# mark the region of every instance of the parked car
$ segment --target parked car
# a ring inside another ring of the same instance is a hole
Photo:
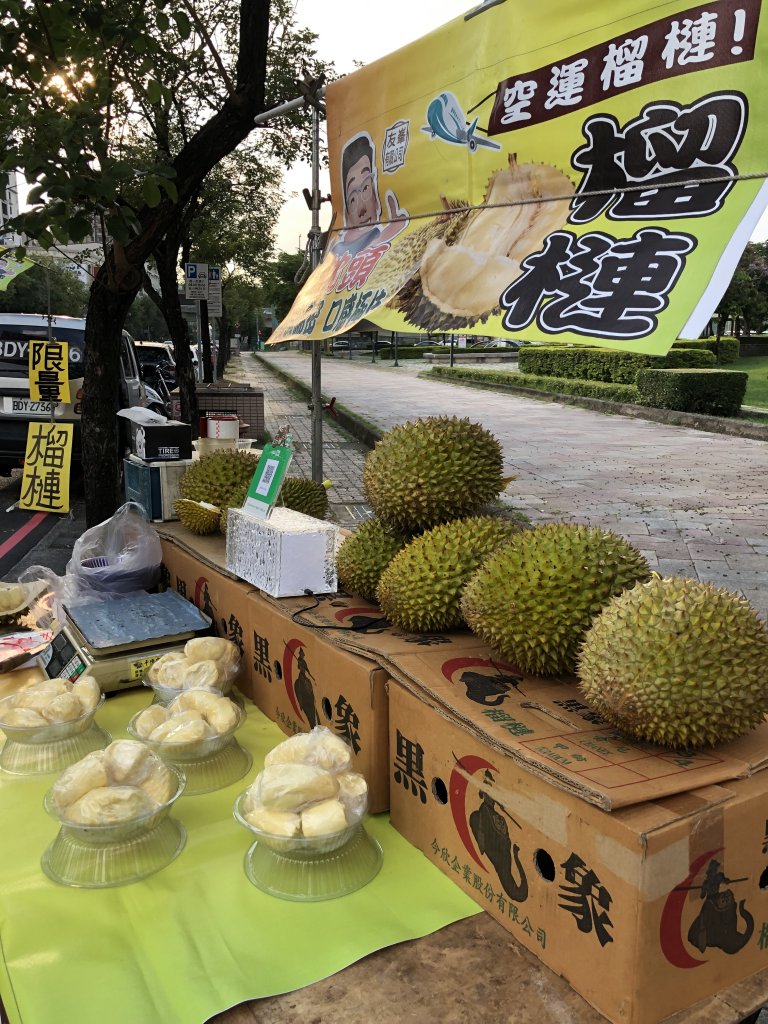
[[[48,316],[35,314],[0,313],[0,474],[5,476],[23,463],[29,422],[49,417],[51,409],[50,403],[30,400],[28,371],[28,347],[30,341],[47,337]],[[80,454],[80,422],[85,352],[85,319],[57,315],[52,318],[52,337],[68,344],[68,371],[72,403],[58,405],[55,415],[56,422],[75,423],[73,456],[76,460]],[[146,390],[140,375],[134,339],[123,330],[120,364],[121,378],[121,405],[125,407],[148,405]]]
[[[528,342],[515,339],[490,338],[488,339],[475,342],[468,347],[471,349],[503,349],[510,351],[517,352],[523,346],[529,344]]]

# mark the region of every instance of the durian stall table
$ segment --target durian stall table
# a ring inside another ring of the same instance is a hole
[[[374,605],[345,595],[275,601],[227,577],[221,540],[192,537],[171,523],[161,528],[169,585],[180,585],[197,601],[224,601],[225,615],[213,617],[226,629],[230,613],[242,623],[251,672],[248,687],[257,704],[287,732],[310,727],[312,710],[329,724],[341,726],[331,692],[349,698],[350,658],[367,665],[374,722],[388,719],[389,742],[368,769],[382,772],[390,793],[392,824],[499,923],[481,943],[485,959],[505,965],[496,990],[500,1020],[507,1020],[512,994],[524,991],[538,1010],[529,1019],[554,1019],[530,993],[541,993],[569,1019],[587,1022],[604,1020],[555,976],[560,973],[611,1020],[639,1024],[669,1020],[735,1024],[768,999],[768,905],[765,842],[768,812],[768,725],[710,755],[682,758],[669,751],[624,744],[591,717],[570,680],[528,680],[468,633],[419,637],[389,628]],[[310,706],[297,701],[298,674],[317,698]],[[397,979],[402,968],[395,952],[384,975]],[[229,586],[242,587],[237,604],[221,596]],[[386,701],[374,701],[380,682],[375,672],[384,673]],[[475,922],[453,926],[454,933],[478,928]],[[489,998],[487,987],[476,988],[478,1003]],[[524,1019],[519,997],[514,1005],[516,1021]],[[469,984],[457,966],[458,990]],[[305,668],[291,672],[301,653]],[[446,935],[448,949],[462,944]],[[441,948],[437,937],[424,950]]]

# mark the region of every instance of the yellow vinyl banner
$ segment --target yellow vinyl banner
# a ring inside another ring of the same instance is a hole
[[[70,400],[70,393],[68,371],[68,343],[55,340],[31,340],[29,344],[29,376],[30,398],[34,401],[40,401],[69,404]]]
[[[70,470],[74,428],[73,424],[35,422],[29,424],[19,507],[28,510],[63,513],[69,511],[69,492]]]
[[[401,332],[455,333],[591,344],[663,355],[676,338],[697,338],[708,325],[748,239],[768,202],[768,121],[761,110],[768,80],[768,31],[759,0],[720,0],[699,6],[632,0],[589,6],[562,0],[525,5],[505,1],[452,21],[417,42],[327,87],[328,132],[334,218],[324,259],[268,342],[332,338],[367,317],[383,329]]]

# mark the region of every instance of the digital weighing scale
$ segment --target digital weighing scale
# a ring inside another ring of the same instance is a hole
[[[188,639],[210,633],[211,620],[173,590],[158,594],[143,593],[111,596],[103,600],[72,604],[66,608],[66,620],[62,629],[51,645],[37,660],[49,678],[67,678],[73,681],[86,672],[95,678],[105,693],[140,685],[150,666],[161,656],[170,652],[182,650]]]

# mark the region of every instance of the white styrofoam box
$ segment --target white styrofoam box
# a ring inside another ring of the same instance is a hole
[[[332,593],[337,591],[336,553],[340,538],[338,526],[283,507],[275,507],[268,519],[259,520],[237,509],[230,509],[227,524],[226,563],[228,570],[273,597],[299,596],[308,590],[314,593]]]

